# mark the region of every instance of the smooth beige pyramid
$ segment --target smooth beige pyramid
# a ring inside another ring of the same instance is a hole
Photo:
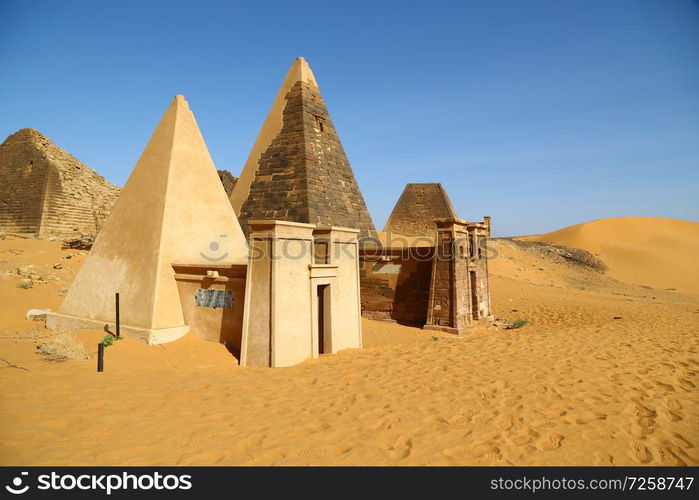
[[[287,103],[285,97],[297,82],[303,82],[318,87],[315,77],[310,67],[303,57],[298,57],[292,64],[277,95],[255,142],[230,198],[230,202],[237,215],[248,197],[251,185],[254,180],[260,158],[283,128],[283,112]]]
[[[193,115],[184,97],[178,95],[172,102],[147,145],[87,258],[76,277],[58,313],[48,316],[47,327],[61,331],[112,324],[115,319],[115,291],[120,293],[120,315],[125,331],[137,334],[149,343],[159,343],[175,339],[187,333],[189,327],[185,324],[172,264],[247,264],[247,244]]]

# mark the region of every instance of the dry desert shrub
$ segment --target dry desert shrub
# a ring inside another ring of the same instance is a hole
[[[517,329],[522,327],[528,324],[528,322],[526,319],[518,318],[516,320],[512,322],[507,325],[506,329]]]
[[[59,362],[66,361],[71,359],[76,360],[88,360],[89,356],[82,343],[73,336],[68,334],[59,334],[51,337],[41,344],[37,345],[40,354],[47,356],[47,360],[53,362]]]

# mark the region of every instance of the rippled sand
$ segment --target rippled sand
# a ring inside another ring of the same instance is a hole
[[[241,368],[223,347],[191,336],[167,345],[149,347],[127,339],[107,348],[106,373],[96,374],[94,357],[86,361],[49,362],[35,347],[49,332],[22,319],[29,306],[57,307],[62,297],[57,291],[67,285],[82,257],[65,260],[58,279],[25,291],[16,287],[17,278],[7,274],[0,281],[0,464],[516,464],[698,464],[699,404],[697,393],[699,296],[632,286],[530,254],[505,241],[495,243],[500,255],[491,265],[493,302],[496,315],[507,320],[526,318],[530,324],[515,331],[482,325],[462,336],[435,333],[396,324],[363,320],[365,349],[346,351],[284,369]],[[21,261],[48,268],[68,253],[52,242],[0,240],[0,272],[12,270]],[[76,335],[92,352],[104,332],[85,332]],[[24,249],[22,254],[2,252],[10,248]]]

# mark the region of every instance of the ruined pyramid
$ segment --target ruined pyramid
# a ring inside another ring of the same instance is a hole
[[[119,194],[120,190],[74,157],[54,144],[50,139],[34,129],[24,128],[9,136],[0,146],[0,232],[29,234],[41,237],[64,237],[76,235],[97,233]]]
[[[456,219],[457,215],[445,190],[440,183],[408,183],[395,206],[384,228],[384,232],[408,236],[434,236],[437,227],[433,220],[440,218],[449,219]]]
[[[88,256],[76,277],[58,313],[49,315],[46,326],[55,330],[67,330],[113,322],[115,318],[114,293],[120,292],[121,320],[127,330],[144,333],[143,338],[151,344],[171,340],[187,333],[172,263],[201,264],[247,264],[247,246],[241,230],[194,117],[183,96],[176,96],[148,143]]]
[[[292,64],[254,145],[231,196],[231,203],[238,217],[244,232],[248,233],[247,220],[271,219],[295,222],[341,226],[360,230],[360,236],[374,235],[375,229],[358,185],[335,128],[326,108],[313,73],[304,58],[298,58]]]

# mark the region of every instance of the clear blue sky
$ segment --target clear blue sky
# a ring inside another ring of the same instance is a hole
[[[146,1],[132,2],[0,0],[0,140],[21,127],[34,127],[116,184],[124,183],[174,93],[186,94],[217,166],[238,175],[287,70],[295,56],[305,56],[314,71],[376,225],[381,228],[406,182],[442,182],[461,217],[474,220],[491,214],[496,235],[539,233],[598,218],[637,215],[699,220],[699,5],[689,0],[524,1],[518,0],[382,2]]]

